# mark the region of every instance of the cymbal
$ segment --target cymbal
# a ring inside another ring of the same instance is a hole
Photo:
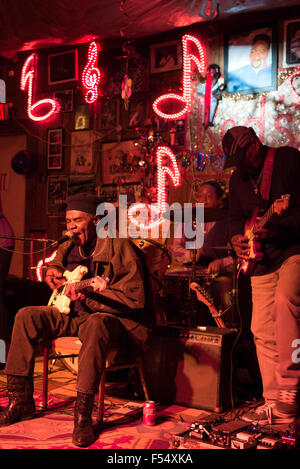
[[[218,221],[223,219],[226,218],[227,214],[228,213],[226,209],[220,208],[204,208],[204,218],[203,222],[207,222]],[[181,216],[183,221],[188,221],[183,215],[183,209],[181,210],[177,210],[169,211],[165,212],[162,214],[163,218],[167,219],[173,222],[181,219]],[[196,220],[196,216],[197,214],[196,210],[196,206],[192,206],[192,220]]]

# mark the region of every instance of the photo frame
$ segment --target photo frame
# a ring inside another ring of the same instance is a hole
[[[48,55],[48,84],[51,85],[59,83],[64,83],[77,80],[78,78],[78,49],[70,50],[54,54]]]
[[[65,216],[65,206],[68,194],[68,176],[49,176],[47,180],[47,215],[50,217],[61,217]]]
[[[118,99],[102,99],[101,104],[101,110],[100,127],[104,129],[112,129],[117,127],[119,123],[120,119],[120,104]]]
[[[172,71],[174,70],[178,70],[182,68],[182,46],[180,40],[150,45],[150,73],[152,74]]]
[[[276,90],[277,86],[277,30],[274,24],[268,24],[255,28],[243,29],[242,31],[230,32],[225,36],[224,59],[224,79],[227,92],[231,93],[250,94]]]
[[[76,107],[75,118],[74,129],[77,130],[88,130],[90,126],[90,114],[89,105],[87,104],[83,104]]]
[[[284,34],[283,55],[283,67],[292,67],[300,65],[300,18],[298,19],[292,20],[284,22]]]
[[[57,113],[64,112],[73,112],[74,96],[73,88],[69,90],[55,91],[53,95],[54,95],[54,99],[58,102],[58,108]]]
[[[63,167],[63,128],[55,128],[53,129],[47,129],[47,170],[61,170]]]
[[[88,130],[86,131],[76,131],[72,132],[71,145],[71,151],[70,174],[88,174],[93,172],[93,155],[94,151],[95,135],[93,131]]]
[[[114,184],[121,179],[125,183],[140,181],[142,174],[142,170],[137,169],[138,163],[143,157],[142,152],[134,144],[134,140],[127,140],[127,141],[103,143],[101,153],[102,184]]]

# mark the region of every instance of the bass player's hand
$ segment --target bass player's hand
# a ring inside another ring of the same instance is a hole
[[[241,234],[237,234],[232,237],[231,240],[232,245],[236,253],[239,258],[247,260],[249,256],[249,245],[247,236]]]

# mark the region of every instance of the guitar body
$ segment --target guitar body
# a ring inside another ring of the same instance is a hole
[[[72,271],[66,270],[63,275],[66,279],[66,283],[61,287],[59,289],[55,289],[52,294],[48,303],[48,306],[55,306],[61,313],[68,314],[70,311],[70,306],[71,300],[64,294],[67,286],[71,283],[79,282],[82,278],[89,270],[84,266],[78,266]]]
[[[257,207],[254,211],[252,216],[250,220],[246,221],[245,226],[244,235],[248,238],[249,242],[249,256],[247,260],[242,259],[241,264],[241,269],[244,275],[250,275],[255,265],[258,261],[262,260],[263,254],[261,248],[261,242],[254,239],[253,229],[255,228],[259,210]]]

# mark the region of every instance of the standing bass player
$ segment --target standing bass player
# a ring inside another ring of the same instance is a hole
[[[98,238],[96,232],[96,226],[99,220],[96,210],[100,201],[96,196],[89,194],[77,194],[68,199],[66,213],[66,224],[71,239],[60,244],[55,258],[49,266],[46,273],[46,281],[54,292],[48,305],[22,308],[16,315],[6,367],[9,403],[7,408],[0,412],[0,426],[7,425],[32,417],[35,411],[33,391],[34,346],[44,339],[50,340],[61,336],[78,336],[82,343],[78,360],[77,391],[74,420],[73,443],[78,446],[85,447],[91,445],[96,439],[92,418],[94,395],[97,391],[109,348],[119,346],[124,353],[132,351],[133,356],[146,342],[152,321],[149,315],[148,291],[144,263],[133,244],[127,239]],[[64,301],[56,302],[60,297],[54,293],[61,287],[65,288],[65,276],[74,280],[73,273],[78,268],[83,270],[90,286],[82,291],[76,291],[77,282],[67,284],[63,295]]]
[[[299,403],[300,361],[299,357],[300,329],[300,152],[290,147],[282,147],[275,149],[263,145],[252,128],[238,126],[227,131],[223,138],[223,147],[226,157],[225,168],[236,166],[236,171],[231,175],[229,191],[229,211],[231,243],[236,252],[241,264],[241,270],[251,276],[252,298],[253,308],[251,328],[253,333],[260,369],[262,375],[264,404],[243,416],[244,420],[255,423],[286,423],[293,422],[299,413]]]

